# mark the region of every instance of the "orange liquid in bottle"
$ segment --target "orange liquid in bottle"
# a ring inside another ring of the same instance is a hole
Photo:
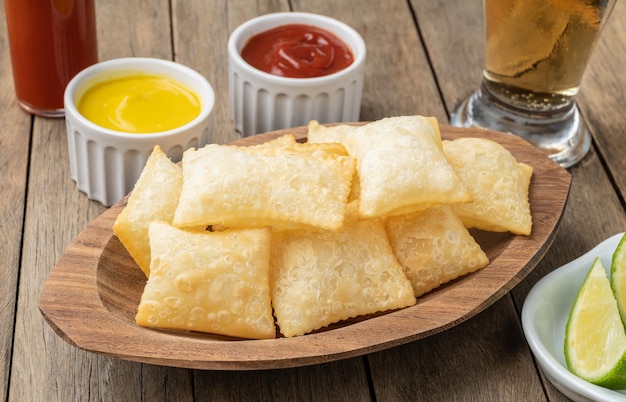
[[[31,113],[43,116],[54,117],[63,117],[63,94],[66,86],[73,76],[86,67],[98,61],[95,9],[94,0],[5,0],[5,7],[11,54],[12,68],[17,100],[24,109]]]

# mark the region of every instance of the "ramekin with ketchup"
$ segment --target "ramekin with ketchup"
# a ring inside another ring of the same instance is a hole
[[[366,54],[366,48],[363,39],[353,28],[335,19],[317,14],[294,12],[283,12],[264,15],[250,20],[239,26],[231,35],[228,43],[230,112],[237,131],[246,136],[279,129],[306,125],[311,120],[317,120],[321,123],[354,122],[359,120]]]

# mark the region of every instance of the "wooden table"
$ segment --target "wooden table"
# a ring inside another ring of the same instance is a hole
[[[524,298],[532,285],[544,275],[580,255],[605,238],[625,230],[626,160],[622,155],[626,146],[626,73],[626,4],[619,1],[592,58],[578,100],[594,139],[592,150],[582,162],[570,169],[573,184],[560,229],[550,251],[527,278],[484,312],[449,330],[403,346],[357,358],[299,368],[262,371],[200,371],[141,364],[97,355],[74,348],[59,338],[44,321],[37,307],[39,295],[48,274],[73,238],[106,209],[79,192],[70,178],[64,120],[32,118],[15,103],[4,16],[0,20],[0,145],[0,185],[2,222],[0,228],[0,395],[10,401],[261,400],[374,400],[378,401],[433,400],[566,400],[539,371],[524,338],[519,317]],[[239,138],[228,117],[226,44],[229,34],[241,23],[260,14],[288,10],[313,12],[333,16],[353,26],[366,40],[368,55],[361,120],[373,120],[392,115],[415,114],[434,116],[446,124],[450,111],[478,85],[481,78],[483,32],[482,2],[462,0],[367,0],[277,1],[158,0],[109,0],[96,2],[100,60],[130,56],[147,56],[172,59],[197,69],[213,84],[218,96],[214,112],[214,142],[225,143]]]

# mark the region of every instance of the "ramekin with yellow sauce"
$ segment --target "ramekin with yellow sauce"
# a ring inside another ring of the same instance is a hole
[[[89,198],[100,202],[106,206],[113,205],[131,191],[155,145],[159,145],[173,161],[178,162],[187,148],[201,147],[211,142],[211,114],[215,101],[214,92],[208,81],[193,69],[171,61],[152,58],[123,58],[101,62],[82,71],[71,80],[66,89],[64,97],[71,176],[80,191],[86,193]]]
[[[161,132],[171,130],[187,124],[200,114],[201,105],[199,97],[193,90],[166,76],[142,73],[133,73],[103,81],[90,86],[78,100],[77,108],[80,114],[97,125],[117,131],[140,134]]]

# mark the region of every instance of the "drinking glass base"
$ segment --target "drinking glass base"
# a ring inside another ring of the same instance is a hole
[[[582,120],[577,106],[574,102],[567,110],[554,113],[541,112],[534,115],[527,114],[520,111],[506,108],[487,98],[480,88],[461,104],[453,113],[451,117],[451,125],[461,127],[474,127],[515,134],[542,150],[554,161],[565,168],[571,167],[583,159],[590,149],[591,141],[590,133]]]
[[[18,99],[18,104],[26,111],[31,114],[43,117],[52,118],[60,118],[64,117],[64,107],[52,109],[41,109],[33,106],[28,103]]]

